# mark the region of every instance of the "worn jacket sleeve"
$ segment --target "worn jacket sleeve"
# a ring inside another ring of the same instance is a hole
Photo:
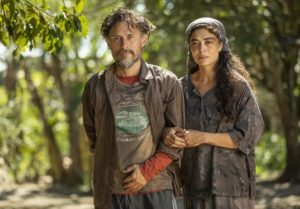
[[[165,120],[165,127],[185,127],[185,119],[184,100],[182,90],[180,83],[175,76],[173,79],[172,77],[172,82],[166,82],[169,84],[163,88],[169,89],[164,102],[165,108],[164,114]],[[162,140],[160,140],[159,147],[159,151],[163,152],[169,155],[173,160],[177,160],[180,158],[182,149],[177,149],[171,148],[165,145]]]
[[[88,137],[89,142],[90,150],[93,154],[95,148],[96,140],[95,121],[94,122],[95,106],[94,102],[95,100],[95,93],[93,90],[93,80],[96,79],[92,77],[86,84],[83,91],[82,98],[82,105],[83,119],[83,123],[85,131]]]
[[[245,80],[242,84],[237,86],[237,90],[235,92],[237,100],[236,107],[237,112],[237,116],[235,121],[233,130],[229,132],[230,135],[233,141],[238,145],[238,149],[242,152],[248,155],[254,148],[254,147],[258,142],[263,132],[264,124],[260,110],[256,101],[255,97],[252,92],[250,87]]]

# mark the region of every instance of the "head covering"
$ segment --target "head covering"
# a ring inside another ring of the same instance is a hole
[[[220,21],[213,18],[208,17],[204,17],[195,20],[189,24],[186,30],[186,33],[187,43],[189,43],[189,39],[191,35],[191,34],[196,27],[202,27],[206,28],[207,27],[211,27],[216,30],[218,36],[220,40],[223,44],[223,47],[221,51],[230,51],[230,49],[224,26]],[[193,68],[197,67],[197,65],[194,60],[190,51],[189,47],[188,46],[187,66],[188,73],[195,72],[195,69]]]

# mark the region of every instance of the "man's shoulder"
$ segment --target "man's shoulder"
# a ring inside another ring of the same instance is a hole
[[[104,70],[100,71],[97,72],[92,74],[89,78],[87,82],[88,83],[94,83],[101,79],[102,77],[103,79],[105,75],[109,68],[110,67],[105,68]]]
[[[162,77],[164,78],[177,79],[177,76],[171,71],[167,69],[157,65],[148,63],[145,63],[148,69],[151,70],[152,73],[156,76]]]

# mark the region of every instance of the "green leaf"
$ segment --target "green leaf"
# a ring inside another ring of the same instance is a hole
[[[15,58],[18,54],[19,56],[19,51],[17,47],[16,49],[13,50],[12,54]]]
[[[74,14],[73,18],[74,24],[76,28],[76,33],[77,31],[81,32],[82,30],[80,19],[76,16]]]
[[[88,22],[85,16],[81,15],[77,18],[79,18],[81,25],[81,32],[83,36],[87,36],[88,32]]]
[[[68,33],[71,31],[72,27],[72,22],[69,20],[66,21],[64,27],[65,25],[64,29],[65,27],[65,31]]]
[[[76,13],[78,13],[82,12],[82,11],[84,7],[84,0],[76,0],[76,5],[75,9]]]
[[[8,35],[6,31],[1,31],[0,34],[0,39],[1,43],[7,47],[9,46],[9,39]]]

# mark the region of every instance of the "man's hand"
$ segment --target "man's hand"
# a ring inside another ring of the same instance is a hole
[[[184,129],[176,127],[172,128],[165,128],[163,132],[163,140],[166,145],[172,148],[182,148],[186,147],[186,138],[188,134],[188,131]]]
[[[147,183],[147,182],[144,177],[139,168],[139,165],[135,164],[128,167],[122,172],[127,173],[130,175],[126,177],[123,182],[123,189],[128,192],[132,193],[136,192],[146,185]]]

